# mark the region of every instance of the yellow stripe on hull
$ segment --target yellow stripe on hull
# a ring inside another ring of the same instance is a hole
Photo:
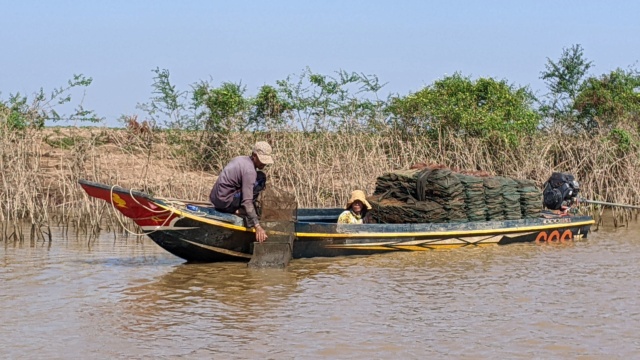
[[[410,237],[433,236],[471,236],[476,235],[497,233],[502,234],[507,234],[522,233],[570,227],[577,227],[595,224],[593,219],[588,221],[574,222],[547,224],[524,227],[514,228],[487,229],[479,230],[447,231],[405,232],[407,233],[398,232],[376,233],[371,232],[361,233],[296,233],[296,237],[329,238],[369,238]]]
[[[588,221],[572,222],[555,222],[547,224],[513,228],[488,229],[476,230],[442,231],[402,232],[369,232],[347,233],[304,233],[298,232],[294,234],[298,238],[399,238],[432,237],[449,237],[453,236],[464,237],[498,234],[505,235],[518,233],[518,234],[569,227],[576,227],[592,225],[596,222],[593,219]],[[242,226],[235,225],[220,221],[194,215],[182,210],[154,202],[158,206],[175,214],[181,217],[188,218],[200,222],[232,230],[255,232],[255,230]],[[274,234],[285,234],[284,232],[272,232]]]

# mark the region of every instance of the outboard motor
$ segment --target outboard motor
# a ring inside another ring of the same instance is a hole
[[[547,208],[553,210],[559,210],[564,206],[570,207],[577,198],[580,188],[579,184],[571,174],[558,172],[553,172],[551,176],[544,185],[543,196],[543,205]]]

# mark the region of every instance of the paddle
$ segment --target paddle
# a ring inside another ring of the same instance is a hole
[[[585,199],[581,199],[578,201],[590,204],[607,206],[618,207],[634,209],[640,209],[640,206],[631,205],[625,204],[612,203],[608,202],[598,201]]]

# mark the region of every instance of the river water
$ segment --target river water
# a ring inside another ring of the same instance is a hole
[[[586,240],[568,244],[538,245],[532,244],[480,247],[350,258],[294,260],[287,270],[251,270],[241,263],[189,264],[163,251],[147,238],[103,236],[93,240],[55,235],[52,242],[0,243],[0,357],[8,359],[83,359],[87,358],[120,359],[406,359],[429,358],[475,359],[499,358],[520,359],[578,358],[583,359],[640,359],[640,285],[640,225],[632,222],[625,228],[602,227]]]

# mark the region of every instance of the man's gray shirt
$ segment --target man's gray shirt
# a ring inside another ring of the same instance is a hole
[[[257,176],[257,172],[252,160],[249,156],[239,156],[231,160],[225,167],[220,174],[210,194],[210,200],[217,209],[225,210],[229,210],[233,202],[234,195],[240,191],[242,195],[241,204],[244,207],[247,214],[247,226],[252,227],[258,224],[258,218],[253,203],[253,191]]]

